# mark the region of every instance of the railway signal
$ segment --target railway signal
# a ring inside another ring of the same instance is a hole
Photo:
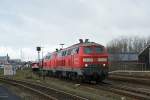
[[[41,47],[37,46],[39,47],[36,47],[36,49],[38,53],[38,65],[40,68],[40,55]]]

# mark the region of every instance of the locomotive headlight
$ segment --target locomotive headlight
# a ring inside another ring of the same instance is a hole
[[[83,58],[83,62],[93,62],[93,58]]]
[[[88,67],[88,64],[85,64],[85,67]]]
[[[107,60],[107,58],[98,58],[98,61],[101,62],[106,62]]]
[[[107,66],[105,65],[107,64],[103,64],[103,67]]]

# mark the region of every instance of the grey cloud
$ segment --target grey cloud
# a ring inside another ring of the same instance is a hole
[[[56,47],[60,43],[64,43],[68,46],[76,42],[80,38],[89,38],[93,41],[98,42],[102,44],[106,44],[110,40],[115,37],[122,35],[130,35],[128,36],[136,35],[147,36],[150,34],[150,11],[149,7],[150,1],[148,0],[123,0],[125,1],[119,0],[41,0],[1,0],[0,3],[0,43],[3,45],[12,47],[21,48],[27,47],[30,48],[34,47],[38,45],[47,45],[51,47]]]

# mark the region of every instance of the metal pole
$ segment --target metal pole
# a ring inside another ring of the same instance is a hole
[[[40,66],[40,51],[38,51],[38,58],[39,68]]]
[[[41,47],[42,49],[41,48],[42,52],[42,66],[41,66],[43,70],[42,69],[42,74],[44,81],[45,79],[45,75],[43,67],[43,59],[44,61],[43,54],[43,48],[45,47]]]
[[[41,47],[42,49],[41,48],[42,54],[42,59],[41,57],[42,61],[42,66],[41,66],[43,69],[43,47]]]
[[[149,47],[149,59],[148,57],[149,61],[149,67],[150,65],[150,44]]]
[[[142,65],[142,72],[143,70],[143,63]]]

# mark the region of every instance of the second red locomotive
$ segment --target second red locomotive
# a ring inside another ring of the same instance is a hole
[[[89,42],[87,38],[84,42],[81,38],[80,40],[80,43],[70,46],[70,47],[59,50],[54,51],[56,52],[50,53],[49,53],[44,57],[43,62],[43,66],[42,70],[44,70],[49,75],[54,75],[60,77],[67,77],[73,79],[82,79],[92,81],[101,81],[105,79],[108,75],[108,54],[104,46],[101,45],[93,42]]]

